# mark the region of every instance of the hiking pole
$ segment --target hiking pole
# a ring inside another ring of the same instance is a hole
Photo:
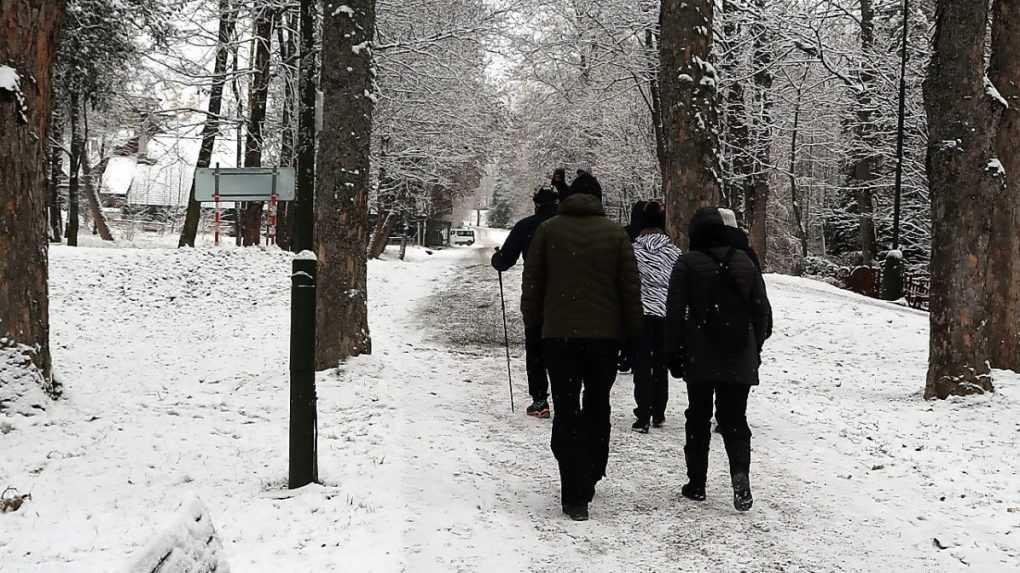
[[[502,277],[502,272],[498,272],[502,314],[504,330],[504,335],[507,363],[508,380],[511,408],[512,413],[515,413],[513,395],[511,368],[507,322],[504,291]]]

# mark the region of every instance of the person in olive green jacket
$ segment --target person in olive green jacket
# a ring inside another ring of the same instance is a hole
[[[642,314],[639,276],[630,240],[623,228],[607,219],[601,201],[601,189],[589,171],[581,170],[561,202],[558,215],[542,224],[534,236],[525,265],[523,281],[522,310],[526,326],[541,324],[544,352],[551,383],[554,411],[551,447],[559,465],[563,511],[573,520],[586,520],[596,484],[605,474],[608,457],[610,426],[610,390],[616,378],[618,354],[622,345],[640,335]]]

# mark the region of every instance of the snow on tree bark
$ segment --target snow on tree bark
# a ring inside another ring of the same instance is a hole
[[[991,252],[993,236],[989,219],[1005,189],[1005,181],[1001,174],[987,168],[996,155],[996,138],[1004,104],[993,91],[986,75],[984,58],[989,8],[987,3],[968,0],[940,0],[938,4],[932,56],[923,90],[930,135],[927,154],[927,166],[931,188],[933,230],[932,234],[929,367],[924,395],[929,399],[991,391],[989,334],[991,313],[987,292],[990,278],[990,261],[1001,254]]]
[[[226,80],[226,69],[229,50],[228,45],[233,32],[235,17],[230,0],[219,0],[219,22],[217,43],[213,74],[213,78],[207,112],[201,136],[201,144],[195,168],[206,168],[210,166],[215,142],[219,129],[224,87]],[[195,183],[191,181],[187,211],[178,246],[194,247],[201,215],[201,204],[195,200]]]
[[[992,220],[991,259],[990,301],[991,321],[990,328],[992,366],[1020,372],[1020,155],[1017,151],[1020,147],[1020,0],[996,0],[993,11],[991,59],[989,69],[990,81],[1010,107],[1004,111],[997,135],[996,146],[1005,181],[1005,191],[991,211]]]
[[[320,139],[317,161],[315,220],[316,251],[319,262],[317,298],[317,369],[334,368],[342,359],[372,352],[367,316],[367,265],[369,162],[373,108],[376,96],[372,49],[375,26],[375,0],[330,0],[324,3],[321,78],[320,83],[323,93],[323,135]]]
[[[3,40],[0,44],[0,68],[11,82],[0,80],[0,151],[0,277],[0,337],[30,348],[33,362],[40,371],[45,385],[52,382],[49,342],[47,232],[46,150],[52,98],[51,73],[63,11],[63,2],[56,0],[0,0],[0,28],[3,32]]]
[[[719,205],[720,197],[720,177],[717,86],[716,70],[709,61],[712,43],[714,4],[713,0],[664,0],[661,5],[660,22],[660,84],[664,130],[667,135],[666,144],[668,171],[663,177],[668,230],[684,248],[687,242],[686,227],[698,207]]]

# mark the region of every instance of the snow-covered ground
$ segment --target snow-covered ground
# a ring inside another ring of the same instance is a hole
[[[1014,571],[1020,569],[1020,377],[997,372],[998,394],[930,403],[920,397],[925,371],[927,317],[920,313],[856,296],[812,281],[770,276],[777,334],[767,347],[762,385],[751,394],[755,507],[746,515],[732,510],[722,443],[714,437],[708,501],[698,505],[678,497],[685,476],[682,456],[684,385],[673,383],[666,427],[645,436],[629,432],[632,380],[621,375],[615,388],[610,476],[599,487],[589,523],[571,523],[560,515],[556,466],[548,447],[550,423],[523,416],[527,396],[521,348],[513,347],[516,415],[509,412],[497,283],[484,249],[410,250],[408,261],[382,260],[369,264],[373,354],[319,375],[319,485],[287,492],[287,351],[290,256],[273,249],[115,249],[51,248],[53,355],[66,397],[38,416],[0,419],[0,484],[33,494],[20,511],[0,515],[0,571],[108,571],[121,569],[195,496],[206,505],[234,571],[755,571]],[[519,267],[505,276],[511,323],[518,322]]]

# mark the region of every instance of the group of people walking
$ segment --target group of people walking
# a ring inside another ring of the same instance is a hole
[[[543,419],[553,414],[551,447],[560,469],[562,510],[573,520],[587,520],[596,485],[607,473],[611,424],[610,392],[619,371],[634,371],[634,430],[645,434],[666,422],[669,374],[686,381],[688,396],[684,447],[688,481],[680,490],[685,498],[704,501],[713,410],[729,458],[735,508],[746,512],[753,503],[749,481],[751,432],[745,414],[750,387],[757,384],[762,345],[772,332],[771,310],[758,260],[730,210],[704,207],[693,216],[688,229],[688,251],[683,254],[666,231],[666,213],[660,202],[639,202],[633,207],[630,225],[625,228],[607,219],[602,202],[602,189],[589,164],[581,163],[569,185],[563,169],[555,170],[550,185],[534,192],[535,214],[518,222],[492,258],[492,266],[502,273],[524,258],[521,308],[524,320],[529,391],[533,401],[526,413]]]

